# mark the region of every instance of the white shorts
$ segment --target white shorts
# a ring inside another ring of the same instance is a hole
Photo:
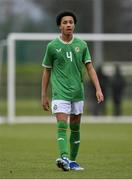
[[[84,101],[73,102],[62,100],[52,100],[52,113],[63,113],[70,114],[74,114],[76,115],[81,114],[83,113]]]

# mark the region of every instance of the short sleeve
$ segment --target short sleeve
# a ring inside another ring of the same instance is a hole
[[[91,56],[87,45],[86,42],[84,47],[83,54],[83,61],[85,64],[89,62],[91,62]]]
[[[49,68],[52,68],[53,62],[52,49],[51,45],[49,44],[48,43],[45,54],[43,59],[42,66]]]

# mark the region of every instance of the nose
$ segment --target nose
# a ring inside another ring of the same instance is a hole
[[[69,25],[71,24],[67,25],[66,29],[67,27],[67,29],[71,29],[71,25]]]
[[[71,27],[71,23],[68,22],[67,25],[67,27]]]

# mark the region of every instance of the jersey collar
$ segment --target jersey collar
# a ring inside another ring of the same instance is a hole
[[[71,44],[72,43],[74,39],[74,34],[71,40],[72,41],[67,42],[63,41],[60,37],[59,35],[58,39],[64,44]]]

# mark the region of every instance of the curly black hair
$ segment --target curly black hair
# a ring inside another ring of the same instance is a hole
[[[72,16],[74,20],[75,25],[77,21],[76,15],[72,12],[68,11],[64,11],[66,12],[62,12],[57,15],[56,20],[57,25],[58,27],[61,23],[61,19],[65,16]]]

